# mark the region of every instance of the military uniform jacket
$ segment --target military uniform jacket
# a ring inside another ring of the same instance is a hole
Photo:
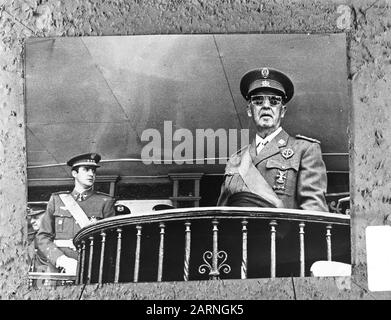
[[[72,258],[77,259],[78,253],[73,249],[65,247],[59,248],[54,242],[54,240],[72,240],[76,233],[81,229],[72,215],[66,208],[59,196],[62,193],[70,193],[68,192],[59,192],[51,195],[46,211],[42,219],[41,225],[37,235],[37,245],[40,252],[51,264],[55,265],[58,257],[64,254]],[[77,201],[78,205],[82,208],[88,218],[95,218],[98,220],[105,218],[110,217],[115,215],[114,203],[115,199],[108,195],[100,192],[92,191],[87,193],[83,201]],[[72,191],[72,196],[77,197],[77,193]]]
[[[225,178],[221,188],[221,192],[217,205],[222,207],[226,204],[228,199],[232,194],[243,191],[250,191],[237,169],[241,162],[243,156],[243,152],[248,149],[253,164],[272,188],[277,196],[283,203],[283,207],[288,208],[321,211],[328,211],[325,196],[327,188],[327,178],[325,165],[322,159],[320,144],[317,140],[298,135],[294,138],[283,130],[262,149],[258,155],[256,153],[255,144],[255,140],[250,144],[232,156],[227,164],[225,171]]]

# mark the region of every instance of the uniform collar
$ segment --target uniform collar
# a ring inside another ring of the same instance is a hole
[[[259,154],[256,153],[256,145],[255,138],[250,148],[250,153],[252,157],[254,164],[256,165],[260,162],[276,154],[281,152],[281,148],[285,147],[288,143],[289,137],[289,135],[285,130],[281,129],[271,141],[267,144],[265,146]]]
[[[73,198],[77,201],[83,201],[85,200],[93,194],[94,192],[93,188],[91,188],[87,190],[82,191],[84,192],[79,192],[74,189],[73,190],[71,194],[72,194]]]
[[[266,144],[266,143],[271,141],[282,131],[282,127],[280,126],[279,128],[269,135],[264,138],[260,137],[257,133],[256,136],[256,145],[260,145],[258,144],[261,143]]]

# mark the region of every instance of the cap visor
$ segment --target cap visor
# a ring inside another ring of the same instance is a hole
[[[87,162],[78,162],[80,163],[73,164],[72,168],[79,166],[88,166],[99,167],[101,166],[95,163]]]
[[[253,89],[248,93],[248,97],[250,97],[254,95],[264,94],[267,93],[271,93],[279,95],[283,97],[285,96],[285,93],[282,91],[276,88],[270,87],[258,87]]]

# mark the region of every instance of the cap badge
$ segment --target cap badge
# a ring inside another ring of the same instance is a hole
[[[294,153],[294,151],[290,148],[286,148],[288,149],[284,149],[281,154],[282,154],[282,156],[286,159],[288,159],[292,157]]]
[[[263,80],[261,83],[262,86],[265,87],[270,87],[270,82],[266,80]]]
[[[261,73],[263,77],[263,78],[267,78],[269,75],[269,69],[267,68],[262,68]]]
[[[283,139],[281,139],[277,142],[282,145],[283,144],[285,143],[285,140]]]

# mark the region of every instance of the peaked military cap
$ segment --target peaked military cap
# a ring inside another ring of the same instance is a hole
[[[43,214],[43,212],[44,214],[46,210],[40,209],[42,210],[34,210],[30,208],[30,209],[27,214],[28,217],[31,217]]]
[[[282,95],[284,105],[285,104],[292,99],[294,92],[294,86],[292,82],[287,75],[282,72],[278,70],[266,67],[261,67],[263,68],[254,69],[247,72],[242,76],[240,83],[240,88],[242,96],[247,100],[250,100],[251,95],[259,93],[263,91],[272,91]]]
[[[100,155],[96,153],[85,153],[87,154],[82,154],[74,157],[70,159],[67,163],[67,165],[72,167],[72,168],[83,165],[84,166],[89,166],[100,167],[98,164],[101,159]]]

